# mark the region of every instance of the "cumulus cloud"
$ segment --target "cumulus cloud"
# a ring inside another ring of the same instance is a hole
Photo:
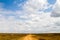
[[[24,10],[26,10],[28,12],[30,11],[30,14],[32,12],[36,13],[36,12],[42,12],[42,9],[44,11],[46,9],[52,6],[53,6],[48,4],[47,0],[38,0],[38,1],[37,0],[29,0],[24,4],[24,6],[23,6]],[[49,6],[48,5],[49,5]]]
[[[53,10],[50,16],[51,16],[51,19],[52,17],[55,21],[54,23],[53,21],[53,25],[52,28],[53,26],[56,30],[55,29],[56,33],[58,31],[59,33],[60,29],[59,31],[60,25],[60,0],[57,0],[57,1]]]
[[[60,17],[60,8],[59,4],[57,5],[56,6],[52,12],[51,15],[51,17]]]
[[[60,0],[57,0],[55,7],[51,14],[51,17],[60,17]]]
[[[51,17],[60,17],[60,12],[57,12],[53,11],[51,15]]]
[[[55,14],[53,12],[51,13],[51,12],[44,12],[44,10],[54,5],[50,5],[48,4],[48,2],[46,2],[47,0],[39,0],[37,1],[37,0],[29,0],[22,6],[23,10],[18,10],[14,12],[14,11],[10,11],[9,10],[8,11],[3,9],[3,10],[0,10],[0,25],[2,28],[0,28],[0,32],[18,32],[18,33],[48,33],[48,32],[60,32],[59,30],[59,25],[60,23],[57,22],[60,20],[59,18],[55,18],[50,15]],[[8,19],[5,18],[5,15],[8,15],[9,14],[10,16],[7,16],[8,17]],[[19,18],[19,20],[16,20],[16,18]],[[5,14],[5,15],[2,14]],[[56,10],[54,9],[54,10]],[[12,14],[10,15],[10,14]],[[18,5],[19,6],[19,5]],[[48,5],[49,5],[49,6]],[[56,13],[56,12],[55,12]],[[12,16],[11,16],[12,15]]]

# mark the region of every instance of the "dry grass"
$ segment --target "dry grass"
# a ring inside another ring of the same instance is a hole
[[[0,33],[0,40],[56,40],[60,40],[60,33],[54,34],[18,34],[12,33],[14,34],[10,33],[10,34],[7,33],[3,34],[5,33]],[[29,39],[29,38],[30,38],[31,39]]]

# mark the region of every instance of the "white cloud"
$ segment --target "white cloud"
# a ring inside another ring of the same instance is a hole
[[[46,9],[48,4],[46,1],[47,0],[37,0],[39,1],[35,0],[29,0],[25,3],[27,4],[24,4],[23,8],[27,11],[30,12],[28,11],[33,12]]]
[[[60,32],[59,29],[59,25],[60,23],[57,22],[60,20],[60,18],[57,18],[51,17],[51,12],[46,13],[42,11],[38,11],[41,10],[43,10],[48,9],[46,8],[51,6],[52,5],[48,6],[46,6],[49,4],[45,1],[47,0],[37,0],[39,1],[35,0],[29,0],[25,3],[27,4],[24,4],[23,9],[22,11],[18,10],[15,12],[11,11],[7,10],[9,11],[5,10],[0,10],[0,13],[9,14],[11,13],[15,15],[20,17],[21,19],[20,20],[16,20],[15,16],[9,16],[8,20],[6,20],[4,16],[0,14],[0,23],[1,29],[0,27],[0,32],[20,32],[18,33],[23,32],[24,33],[28,32],[32,33],[30,32],[34,33],[38,33],[41,32],[39,33],[48,32]],[[46,5],[44,4],[48,4]],[[54,10],[55,10],[55,9],[54,8]],[[4,30],[3,31],[3,29],[4,29]]]
[[[57,0],[55,7],[51,14],[52,17],[60,17],[60,0]]]

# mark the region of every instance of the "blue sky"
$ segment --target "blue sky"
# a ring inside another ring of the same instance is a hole
[[[8,10],[18,10],[20,8],[16,5],[20,3],[21,4],[22,4],[28,0],[0,0],[0,3],[4,3],[4,7],[2,7]],[[51,1],[53,0],[48,0],[46,1],[50,4],[53,4],[57,1],[55,0]],[[14,4],[14,2],[15,1],[18,3]]]
[[[17,5],[17,4],[21,3],[21,4],[25,2],[26,0],[0,0],[0,3],[3,3],[4,5],[3,9],[4,8],[7,10],[18,10],[19,9]],[[18,3],[14,4],[15,1],[16,1]]]
[[[46,0],[51,4],[55,4],[56,0]]]

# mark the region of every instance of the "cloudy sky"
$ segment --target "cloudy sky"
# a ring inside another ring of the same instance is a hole
[[[52,0],[54,1],[50,0],[0,0],[0,32],[7,33],[55,33],[53,32],[58,33],[60,32],[60,0]]]

